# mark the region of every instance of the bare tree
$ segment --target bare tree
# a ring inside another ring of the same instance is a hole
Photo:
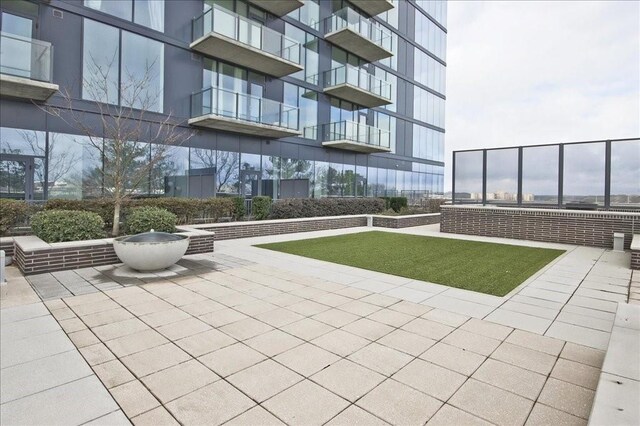
[[[181,128],[182,123],[174,119],[171,113],[162,117],[156,116],[150,117],[151,113],[157,111],[162,94],[162,90],[154,90],[154,83],[157,79],[156,62],[147,63],[144,69],[134,73],[124,69],[120,85],[114,84],[113,74],[118,72],[115,55],[108,64],[101,64],[92,57],[83,82],[83,90],[84,98],[93,99],[92,104],[96,112],[89,112],[75,108],[72,96],[68,89],[61,90],[62,106],[58,107],[48,106],[41,107],[45,112],[62,120],[86,136],[89,144],[102,164],[92,170],[92,181],[101,181],[103,195],[113,199],[114,209],[112,235],[117,236],[119,231],[121,209],[124,202],[148,186],[152,171],[170,155],[173,148],[181,145],[191,138],[194,132]],[[107,104],[103,101],[120,98],[120,105]],[[114,90],[118,91],[117,95],[113,95]]]

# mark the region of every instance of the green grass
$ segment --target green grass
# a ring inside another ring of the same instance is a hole
[[[257,245],[258,247],[404,277],[499,296],[504,296],[544,266],[562,254],[564,250],[558,250],[462,240],[411,235],[377,231],[372,231],[345,235]]]

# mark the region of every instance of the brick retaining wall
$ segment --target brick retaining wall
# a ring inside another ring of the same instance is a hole
[[[400,216],[373,216],[373,226],[376,227],[395,228],[394,229],[434,224],[440,222],[440,214],[436,213],[431,214],[414,215]]]
[[[0,250],[4,250],[6,256],[13,256],[14,254],[14,246],[13,237],[3,237],[1,238],[0,239]]]
[[[631,245],[631,262],[630,260],[631,265],[631,269],[640,270],[640,233],[634,235]]]
[[[539,209],[511,208],[456,205],[458,206],[441,206],[440,232],[508,238],[609,248],[613,248],[613,234],[617,232],[625,234],[624,247],[629,250],[633,234],[640,231],[640,213],[624,212],[590,211]]]

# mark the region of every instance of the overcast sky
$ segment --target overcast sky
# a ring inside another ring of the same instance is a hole
[[[446,137],[446,154],[445,191],[451,188],[451,154],[453,150],[546,143],[634,137],[640,136],[640,2],[632,1],[530,1],[455,1],[448,2]]]

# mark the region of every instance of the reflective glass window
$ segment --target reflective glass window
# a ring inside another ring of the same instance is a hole
[[[557,145],[549,146],[523,147],[522,178],[522,203],[548,203],[557,204],[558,200],[558,178],[559,156],[559,149]]]
[[[517,202],[518,190],[518,149],[497,149],[487,151],[487,201],[505,203]]]
[[[604,204],[605,159],[605,143],[583,143],[581,144],[569,144],[564,146],[563,189],[563,204],[574,202],[595,203],[600,204]]]
[[[631,141],[615,141],[611,143],[611,172],[610,205],[619,205],[640,207],[640,140],[635,140]]]
[[[455,202],[482,202],[483,164],[483,151],[467,151],[465,152],[457,152],[454,154],[455,168],[455,173],[454,177],[455,183]]]

